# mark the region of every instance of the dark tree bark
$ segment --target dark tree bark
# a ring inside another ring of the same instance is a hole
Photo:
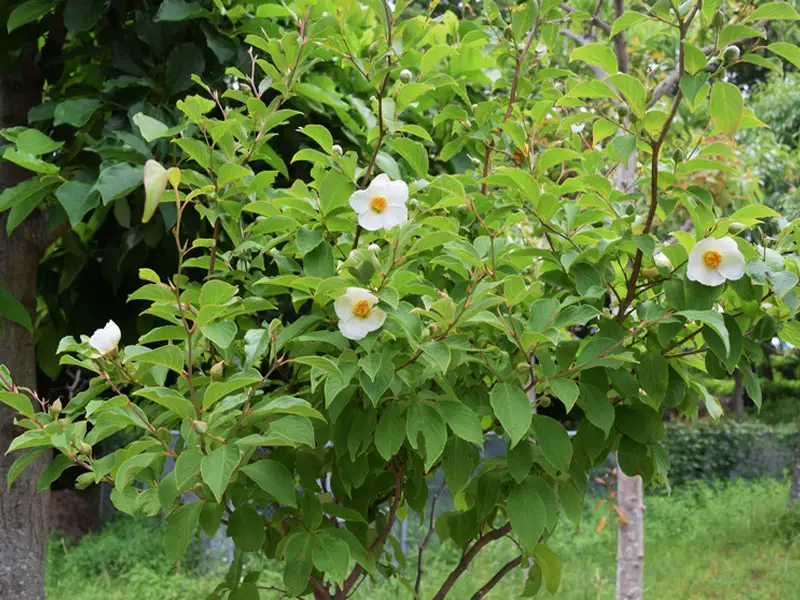
[[[13,410],[0,404],[0,597],[18,600],[44,600],[44,567],[46,544],[49,527],[49,493],[36,494],[37,476],[48,463],[48,453],[44,453],[31,463],[9,490],[6,485],[8,469],[17,456],[4,456],[5,450],[18,432],[13,424]],[[0,216],[0,280],[33,317],[36,303],[36,274],[39,261],[47,245],[44,217],[38,213],[31,215],[9,237],[6,233],[7,212]],[[42,88],[34,60],[30,58],[12,72],[0,72],[0,128],[27,124],[28,109],[40,103]],[[36,389],[36,360],[34,339],[24,327],[3,319],[4,332],[0,337],[0,363],[7,366],[17,384]],[[31,174],[7,162],[0,162],[0,190],[15,185]]]

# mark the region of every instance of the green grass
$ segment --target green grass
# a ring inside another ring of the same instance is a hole
[[[770,480],[713,486],[699,485],[676,489],[671,496],[653,496],[645,498],[646,597],[661,600],[697,599],[756,600],[800,598],[800,518],[789,519],[785,507],[787,484]],[[51,544],[47,576],[48,600],[192,600],[204,598],[220,580],[221,575],[197,575],[198,556],[192,556],[177,574],[161,553],[160,525],[118,521],[72,548],[56,540]],[[540,592],[541,597],[577,600],[614,599],[616,532],[611,524],[599,535],[595,530],[601,517],[609,514],[605,506],[598,511],[587,504],[580,532],[563,523],[551,543],[563,564],[562,588],[556,595]],[[460,600],[469,597],[514,555],[515,546],[509,541],[498,541],[478,557],[455,587],[451,597]],[[430,547],[426,554],[423,598],[430,598],[460,557],[452,547]],[[412,596],[399,580],[363,583],[355,597],[363,600],[403,600]],[[523,577],[518,569],[504,580],[488,598],[503,600],[519,597]],[[279,574],[267,571],[260,583],[280,585]],[[407,577],[413,582],[416,554],[412,554]],[[277,597],[263,593],[263,599]]]

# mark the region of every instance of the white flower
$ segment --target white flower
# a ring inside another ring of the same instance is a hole
[[[336,299],[334,303],[335,312],[340,319],[338,325],[341,332],[346,338],[354,340],[361,340],[371,332],[376,330],[382,326],[386,318],[385,312],[375,307],[378,301],[377,297],[366,289],[354,287],[350,287],[344,295]]]
[[[662,252],[657,252],[654,256],[654,261],[657,266],[663,267],[669,270],[673,270],[673,265],[667,256]]]
[[[745,260],[734,239],[729,237],[707,238],[696,243],[689,255],[687,270],[688,279],[707,286],[716,286],[721,285],[727,280],[738,280],[745,274]]]
[[[408,185],[402,181],[391,181],[386,174],[381,174],[374,178],[366,190],[358,190],[352,194],[349,201],[350,205],[358,214],[358,223],[364,230],[373,231],[381,229],[390,229],[408,221],[408,211],[406,205],[408,198]]]
[[[89,345],[99,352],[91,358],[96,358],[107,355],[116,349],[121,337],[121,332],[117,324],[109,320],[105,327],[94,332],[89,341]]]

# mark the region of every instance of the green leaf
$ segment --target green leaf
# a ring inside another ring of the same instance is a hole
[[[433,89],[430,85],[423,83],[411,82],[402,86],[398,92],[396,98],[396,113],[399,114],[420,96]]]
[[[406,436],[405,426],[404,411],[401,405],[397,402],[390,402],[385,404],[386,408],[382,413],[375,429],[375,446],[381,456],[387,461],[399,451],[402,446]]]
[[[578,60],[603,68],[609,75],[617,73],[618,67],[616,56],[613,50],[605,44],[597,43],[591,43],[574,49],[569,56],[569,63]]]
[[[798,20],[800,17],[791,5],[785,2],[771,2],[758,6],[756,9],[747,19],[747,21],[765,20]]]
[[[800,321],[791,321],[784,324],[778,334],[779,338],[783,341],[800,348]]]
[[[30,153],[22,152],[15,148],[7,148],[3,154],[2,158],[21,167],[34,172],[42,174],[47,174],[58,173],[60,169],[57,165],[49,163]]]
[[[583,509],[581,495],[570,481],[559,481],[558,486],[558,496],[562,508],[566,516],[574,523],[576,527],[580,526]]]
[[[604,432],[607,438],[610,434],[611,428],[614,422],[615,411],[606,391],[594,385],[590,384],[581,383],[580,388],[580,395],[583,409],[589,421]]]
[[[424,75],[445,58],[450,56],[457,52],[457,48],[451,46],[446,44],[442,44],[433,46],[425,52],[420,60],[420,73]]]
[[[608,36],[612,38],[632,25],[648,18],[645,14],[632,11],[625,11],[622,15],[613,22],[610,34]]]
[[[305,274],[312,277],[316,277],[325,278],[334,276],[336,272],[332,247],[327,241],[323,241],[318,245],[305,255],[303,262]]]
[[[332,154],[333,139],[328,129],[321,125],[313,124],[309,124],[298,130],[318,143],[318,145],[329,154]]]
[[[341,372],[337,364],[327,357],[319,356],[306,356],[302,357],[291,358],[291,362],[307,365],[318,369],[329,375],[341,376]]]
[[[210,280],[204,284],[200,291],[200,307],[222,305],[226,305],[229,301],[233,299],[238,291],[237,287],[219,280]]]
[[[534,481],[537,476],[531,475],[521,484],[514,487],[508,496],[507,505],[507,513],[513,531],[518,539],[529,552],[533,551],[536,547],[545,527],[545,507]]]
[[[748,219],[779,218],[781,217],[780,213],[767,206],[758,204],[752,204],[736,210],[729,218],[732,221]]]
[[[14,482],[24,471],[31,462],[38,457],[41,453],[45,451],[45,448],[30,450],[20,455],[12,464],[8,469],[7,478],[7,488],[10,488]]]
[[[423,356],[433,365],[440,370],[442,374],[446,373],[451,360],[451,353],[449,348],[444,342],[430,342],[420,346],[420,348],[423,352]]]
[[[100,194],[96,192],[91,184],[77,180],[72,180],[65,183],[58,188],[55,195],[57,199],[66,212],[72,227],[77,226],[88,212],[100,204]]]
[[[73,36],[77,34],[92,29],[95,25],[103,16],[104,0],[67,0],[63,15],[64,23],[68,30]]]
[[[247,371],[236,373],[227,380],[223,382],[214,382],[209,385],[204,394],[202,405],[205,411],[220,399],[234,391],[257,384],[262,380],[262,375],[255,370],[251,369]]]
[[[466,441],[474,443],[480,446],[483,446],[483,434],[480,421],[474,411],[465,404],[454,400],[439,400],[435,405],[449,426],[457,436]]]
[[[533,454],[531,444],[526,441],[526,443],[517,444],[514,448],[507,450],[506,461],[506,465],[509,473],[516,482],[520,483],[526,479],[530,473],[533,462]]]
[[[760,411],[762,403],[762,394],[759,377],[754,373],[748,365],[741,366],[743,377],[743,381],[745,389],[748,395]]]
[[[194,534],[203,506],[204,502],[194,502],[181,506],[169,516],[164,539],[164,547],[168,561],[178,561],[182,559]]]
[[[421,143],[405,138],[398,138],[391,141],[388,145],[393,149],[408,163],[417,178],[427,178],[429,165],[428,154],[425,148]]]
[[[685,65],[685,69],[688,74],[701,74],[699,72],[707,65],[708,60],[703,50],[688,42],[684,42]],[[689,102],[693,104],[694,100],[693,99]]]
[[[20,325],[32,334],[34,333],[31,317],[27,309],[8,291],[0,287],[0,315],[5,318]]]
[[[8,17],[7,28],[8,34],[16,29],[31,22],[36,21],[53,10],[57,4],[56,0],[28,0],[15,8]]]
[[[89,98],[84,98],[80,99],[72,99],[61,102],[55,107],[54,114],[54,126],[65,124],[71,125],[75,127],[81,127],[86,124],[102,104],[100,100]]]
[[[227,349],[231,344],[236,336],[238,330],[234,321],[223,321],[201,326],[200,332],[215,344],[222,349]]]
[[[773,53],[778,55],[787,60],[800,70],[800,49],[795,45],[785,42],[777,42],[767,46],[767,49]]]
[[[689,103],[693,105],[698,94],[701,89],[706,83],[708,79],[708,75],[705,73],[699,73],[694,75],[687,74],[682,77],[679,84],[681,90]]]
[[[606,81],[618,89],[624,97],[631,108],[640,118],[643,118],[646,107],[647,92],[643,84],[637,79],[629,75],[621,73],[608,77]]]
[[[133,166],[126,163],[117,163],[103,169],[100,174],[94,186],[94,190],[98,191],[101,195],[103,199],[103,204],[106,205],[119,198],[126,196],[144,183],[144,168],[141,166]]]
[[[191,2],[184,0],[164,0],[159,7],[159,9],[153,21],[180,21],[192,19],[197,19],[205,16],[209,13],[197,2]]]
[[[723,342],[726,352],[730,352],[730,341],[728,332],[721,314],[713,310],[688,310],[677,313],[689,319],[701,322],[709,326],[719,335]]]
[[[430,469],[442,453],[447,439],[447,433],[444,420],[437,410],[429,404],[424,402],[416,402],[410,406],[407,412],[406,431],[409,442],[412,448],[418,449],[418,438],[421,433],[424,442],[425,456],[425,469]]]
[[[26,129],[19,134],[16,138],[16,144],[19,151],[36,156],[51,153],[63,146],[64,142],[56,142],[43,133],[35,129]]]
[[[313,554],[313,565],[322,572],[330,576],[336,583],[341,584],[347,576],[349,572],[351,557],[349,545],[343,540],[327,532],[324,532],[314,537]]]
[[[510,447],[515,446],[527,433],[531,423],[532,409],[527,396],[521,388],[508,383],[497,383],[491,391],[490,402],[494,412],[510,439]]]
[[[155,212],[165,193],[168,181],[168,177],[167,172],[161,164],[154,160],[148,160],[144,166],[143,175],[143,182],[145,190],[145,204],[142,217],[142,222],[146,223],[151,219]]]
[[[567,432],[559,422],[549,417],[540,415],[533,415],[533,428],[539,447],[548,461],[559,471],[568,472],[572,456],[572,445]]]
[[[312,424],[308,417],[295,415],[286,415],[270,423],[268,431],[268,434],[284,439],[295,445],[305,445],[313,448],[315,444],[314,439],[314,429]]]
[[[137,474],[151,464],[161,454],[154,452],[149,452],[141,454],[134,455],[123,463],[116,472],[115,481],[116,488],[122,491],[134,481]]]
[[[175,389],[159,387],[153,388],[143,388],[132,393],[133,396],[141,396],[166,408],[182,418],[186,418],[195,416],[195,409],[191,402]]]
[[[218,502],[222,503],[224,494],[230,481],[231,476],[239,461],[240,457],[240,453],[238,447],[233,444],[226,444],[216,449],[203,459],[201,466],[201,474],[204,482],[212,492]]]
[[[132,360],[141,363],[145,363],[159,365],[167,368],[179,374],[183,372],[184,362],[183,352],[177,346],[167,345],[138,354]]]
[[[290,472],[282,463],[269,459],[263,459],[245,466],[240,469],[262,489],[271,495],[280,503],[296,508],[297,506],[294,480]]]
[[[561,578],[561,566],[557,557],[549,547],[543,544],[538,544],[533,552],[533,556],[536,563],[540,568],[548,591],[553,594],[559,590]]]
[[[741,91],[733,84],[725,82],[717,82],[713,87],[711,92],[710,109],[712,119],[718,128],[727,135],[732,136],[738,128],[742,118],[743,112],[743,100]]]
[[[764,38],[765,34],[758,30],[747,26],[736,24],[730,24],[725,27],[720,34],[718,43],[720,47],[726,46],[736,41],[747,38],[757,37]]]
[[[569,413],[577,400],[579,393],[579,388],[575,382],[567,378],[547,379],[548,385],[551,391],[563,404],[567,413]]]
[[[68,468],[74,466],[73,461],[63,454],[58,454],[43,472],[39,476],[37,483],[37,492],[41,492],[47,489],[49,489],[51,484],[60,477],[63,472]]]
[[[166,80],[170,94],[176,94],[184,91],[193,86],[192,75],[202,75],[205,71],[205,58],[200,48],[194,43],[188,42],[177,45],[173,48],[166,62]]]
[[[253,175],[250,169],[244,166],[233,163],[225,163],[217,169],[217,186],[221,188],[248,176]]]
[[[137,126],[142,136],[147,142],[151,142],[155,140],[169,135],[170,129],[167,125],[156,119],[140,112],[134,115],[132,119],[134,124]]]
[[[667,360],[659,354],[655,353],[649,353],[641,356],[638,369],[638,376],[641,387],[648,395],[660,404],[666,392],[669,381],[669,366]]]

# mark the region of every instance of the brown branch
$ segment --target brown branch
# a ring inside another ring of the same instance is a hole
[[[503,120],[504,123],[510,116],[512,112],[514,103],[516,99],[516,94],[522,67],[523,64],[539,26],[540,22],[540,18],[537,16],[536,22],[532,28],[522,52],[517,56],[515,71],[509,96],[509,99],[507,107]]]
[[[429,524],[429,529],[426,536],[419,548],[417,563],[417,572],[414,590],[415,590],[415,596],[419,598],[421,584],[423,572],[423,553],[431,541],[434,530],[435,511],[438,500],[445,488],[445,484],[444,481],[434,494],[431,505],[431,512]]]
[[[386,527],[379,534],[369,547],[369,553],[382,549],[384,543],[390,533],[396,519],[402,493],[402,477],[403,467],[399,466],[394,469],[395,473],[395,486],[394,497],[387,520]],[[348,593],[357,582],[364,571],[363,565],[356,564],[341,588],[336,591],[335,600],[346,600]]]
[[[616,55],[619,71],[627,74],[629,70],[627,46],[626,37],[624,31],[620,31],[613,39],[615,55]],[[617,19],[624,13],[624,0],[614,0],[614,18]]]
[[[695,331],[674,343],[666,348],[661,352],[662,356],[665,355],[672,350],[682,345],[702,332],[703,328],[700,328]]]
[[[510,572],[522,563],[522,556],[518,556],[515,558],[508,562],[482,587],[473,595],[471,600],[481,600]]]
[[[491,542],[501,538],[508,534],[511,530],[511,524],[507,523],[501,527],[490,531],[482,536],[468,549],[464,553],[459,563],[448,576],[432,600],[443,600],[461,575],[465,572],[471,562],[484,547]]]
[[[219,240],[221,224],[221,220],[218,216],[215,221],[212,240],[212,245],[211,249],[209,266],[208,271],[208,275],[211,276],[214,271],[218,244]]]

